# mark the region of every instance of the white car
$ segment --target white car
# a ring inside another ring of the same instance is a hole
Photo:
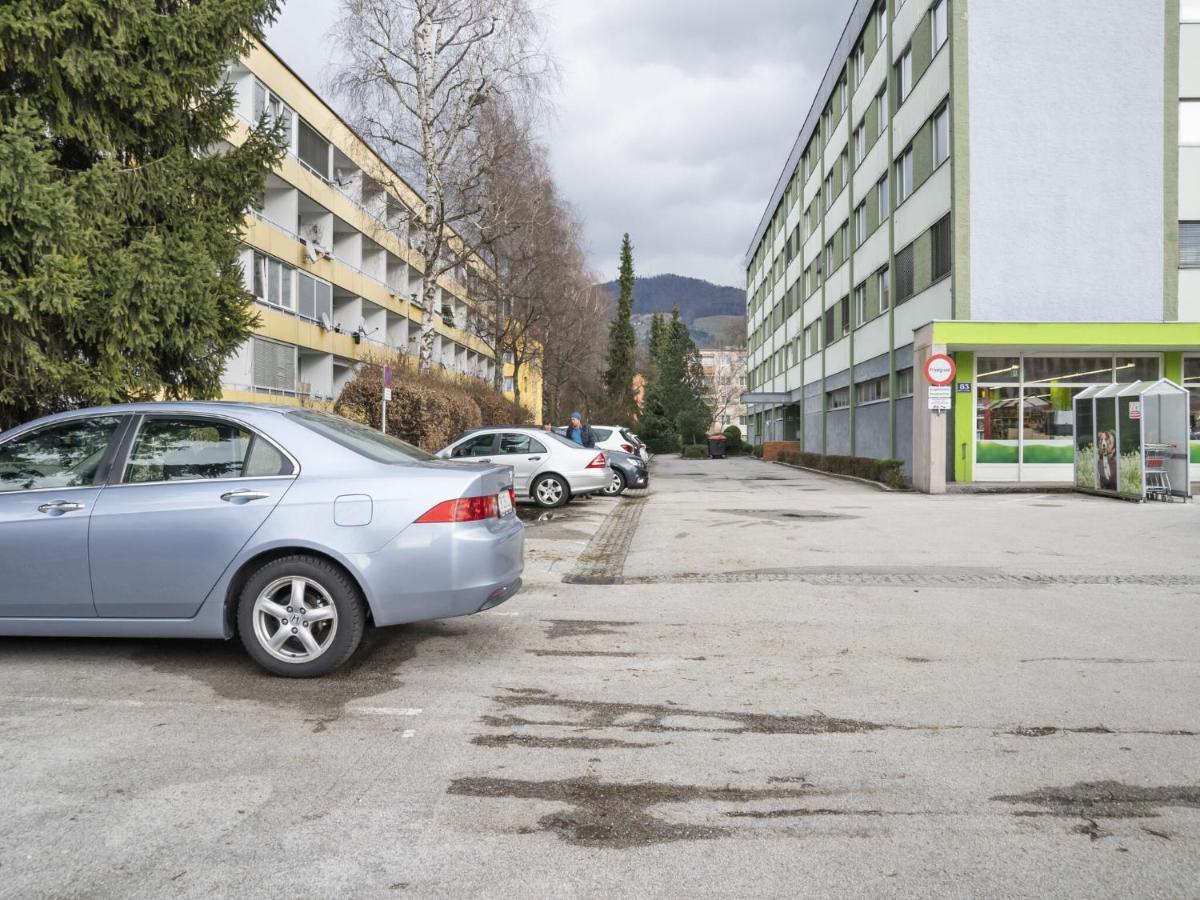
[[[592,430],[596,447],[605,450],[619,451],[639,455],[644,461],[648,461],[648,455],[645,445],[628,429],[617,426],[599,426],[593,425]]]
[[[509,465],[513,470],[513,488],[518,499],[530,499],[541,507],[551,508],[561,506],[573,497],[601,492],[611,481],[606,455],[596,449],[586,449],[556,434],[533,428],[511,427],[478,428],[466,432],[436,454],[440,458]]]

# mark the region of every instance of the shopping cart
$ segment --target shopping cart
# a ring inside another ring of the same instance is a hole
[[[1178,448],[1173,444],[1148,444],[1143,446],[1143,468],[1146,500],[1174,501],[1167,464],[1168,460]]]

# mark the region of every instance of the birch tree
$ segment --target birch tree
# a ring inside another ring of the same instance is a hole
[[[351,111],[350,117],[365,138],[414,184],[425,203],[413,228],[423,265],[418,366],[423,375],[431,368],[440,279],[461,271],[473,253],[483,226],[479,187],[489,160],[487,144],[477,139],[480,115],[490,104],[504,104],[510,109],[526,109],[541,103],[552,71],[551,60],[543,48],[541,26],[527,0],[343,0],[337,38],[344,62],[334,78],[335,89]]]

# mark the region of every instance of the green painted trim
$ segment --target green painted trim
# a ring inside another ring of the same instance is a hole
[[[855,278],[854,257],[858,249],[853,240],[855,201],[853,175],[859,161],[855,160],[850,163],[850,171],[846,183],[848,217],[846,223],[850,238],[845,242],[849,247],[847,266],[849,287],[848,319],[849,323],[848,369],[849,373],[849,434],[848,439],[849,455],[856,456],[856,410],[857,404],[854,372],[855,362],[855,336],[857,327],[863,323],[855,322]],[[854,126],[851,115],[846,114],[847,155],[853,144],[853,132]],[[853,108],[853,94],[847,99],[851,112]],[[850,63],[847,63],[845,78],[849,81]]]
[[[960,351],[955,353],[955,359],[957,370],[955,382],[963,381],[971,383],[972,391],[964,393],[959,393],[955,384],[954,405],[954,478],[957,483],[973,482],[974,398],[975,357],[972,351]]]
[[[896,205],[890,195],[888,201],[887,236],[889,283],[888,332],[888,355],[889,377],[888,404],[888,445],[890,458],[897,458],[897,417],[896,402],[897,386],[895,351],[895,324],[896,286],[894,252],[895,240],[894,225]],[[894,113],[891,102],[895,89],[895,70],[893,59],[894,11],[892,2],[885,5],[885,15],[890,15],[886,39],[885,96],[889,102],[889,115],[887,125],[887,142],[886,171],[888,175],[889,194],[894,196],[895,178],[892,168],[894,158]]]
[[[1169,351],[1164,353],[1163,364],[1163,369],[1164,377],[1180,385],[1183,385],[1183,354],[1179,351]]]
[[[1179,59],[1181,35],[1179,0],[1165,0],[1166,20],[1164,54],[1164,150],[1163,171],[1164,193],[1164,253],[1163,318],[1168,321],[1178,320],[1179,316],[1179,149]]]
[[[1090,322],[994,322],[946,321],[933,323],[933,343],[957,347],[976,346],[997,346],[1028,347],[1045,346],[1162,349],[1194,348],[1200,345],[1200,322],[1161,322],[1106,323]]]
[[[948,21],[950,49],[950,70],[951,90],[950,94],[951,184],[952,282],[951,287],[952,299],[951,314],[954,319],[970,319],[970,190],[968,59],[968,0],[950,0],[951,6]]]

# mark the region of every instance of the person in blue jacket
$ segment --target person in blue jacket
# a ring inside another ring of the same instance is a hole
[[[571,423],[567,430],[566,434],[567,438],[580,445],[586,448],[595,448],[595,440],[590,425],[583,423],[581,415],[577,410],[571,413]]]

